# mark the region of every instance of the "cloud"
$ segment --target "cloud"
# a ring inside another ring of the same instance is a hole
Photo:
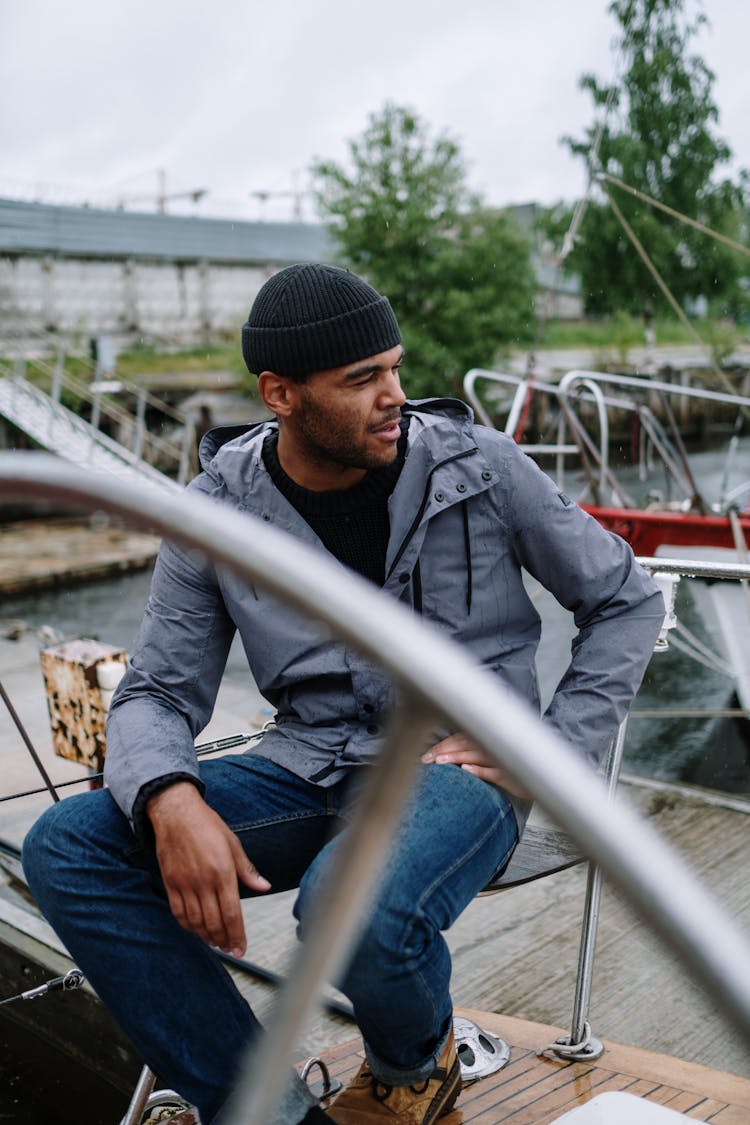
[[[129,0],[128,5],[102,5],[91,0],[4,0],[1,19],[0,60],[6,90],[15,91],[0,107],[0,138],[4,170],[0,194],[30,194],[37,184],[80,198],[82,191],[97,199],[156,195],[158,170],[163,168],[169,193],[209,187],[203,213],[220,205],[252,218],[259,206],[251,191],[287,192],[305,185],[306,172],[314,158],[344,159],[347,139],[361,133],[369,115],[389,100],[413,106],[438,131],[448,131],[460,141],[472,184],[494,203],[575,197],[583,188],[583,170],[560,143],[561,134],[580,135],[593,116],[590,101],[576,86],[584,70],[608,78],[614,65],[610,44],[616,28],[605,0],[500,2],[492,0],[383,0],[369,8],[343,0],[275,0],[215,0],[209,5],[189,5],[173,0]],[[720,129],[736,150],[738,164],[750,164],[744,49],[750,29],[750,5],[711,0],[712,30],[703,34],[700,45],[717,76],[715,89],[722,113]],[[280,195],[267,201],[267,217],[290,217],[291,198]]]

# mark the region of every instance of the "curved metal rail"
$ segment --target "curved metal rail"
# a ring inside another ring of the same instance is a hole
[[[519,441],[519,447],[532,457],[554,454],[556,459],[555,478],[560,489],[565,487],[565,458],[576,457],[586,467],[589,456],[598,468],[598,483],[589,469],[583,489],[575,499],[582,504],[591,489],[597,502],[597,491],[609,487],[625,508],[636,506],[609,468],[609,444],[608,408],[637,413],[644,435],[657,451],[670,477],[685,496],[691,495],[689,485],[672,452],[670,439],[661,423],[646,404],[636,405],[632,399],[604,393],[594,378],[587,380],[587,373],[575,372],[556,383],[519,376],[479,369],[471,369],[464,378],[464,393],[481,422],[490,427],[495,427],[476,390],[476,381],[481,380],[508,388],[516,388],[504,429],[505,434],[513,435],[520,415],[520,404],[531,390],[545,394],[558,403],[557,441],[549,443]],[[597,442],[587,431],[574,408],[575,400],[591,403],[597,412],[599,438]]]
[[[637,389],[641,390],[648,389],[673,396],[691,398],[745,408],[750,408],[750,397],[740,394],[716,391],[705,388],[684,386],[649,377],[623,375],[619,373],[610,373],[594,371],[587,369],[575,369],[567,373],[569,378],[582,377],[601,383],[613,385],[617,387]]]
[[[654,831],[621,801],[608,805],[601,781],[531,709],[454,642],[355,574],[345,573],[322,553],[288,536],[281,531],[194,494],[180,493],[166,501],[145,488],[82,472],[45,454],[0,454],[0,497],[43,497],[103,510],[207,554],[245,580],[259,584],[378,662],[397,682],[402,703],[391,722],[379,763],[370,773],[347,853],[322,897],[309,941],[300,951],[288,986],[281,992],[271,1029],[249,1058],[227,1118],[228,1125],[258,1125],[267,1121],[288,1077],[288,1067],[307,1016],[326,979],[333,979],[354,939],[383,864],[392,829],[407,798],[425,736],[437,715],[467,732],[534,795],[549,816],[562,826],[705,986],[746,1041],[750,1044],[750,941]]]
[[[675,485],[684,501],[694,499],[695,488],[675,446],[675,442],[647,402],[655,393],[664,398],[692,399],[731,406],[744,410],[750,409],[750,396],[675,384],[649,377],[630,376],[575,369],[567,373],[557,383],[534,378],[533,389],[557,401],[560,411],[556,443],[546,444],[520,442],[520,447],[533,457],[543,454],[554,454],[556,458],[556,479],[559,487],[564,487],[565,458],[578,457],[585,466],[587,457],[591,457],[597,468],[597,481],[592,473],[577,500],[583,503],[588,489],[597,490],[609,486],[625,508],[637,506],[626,494],[609,468],[608,459],[606,413],[609,408],[638,415],[643,438],[650,444],[665,469],[669,481]],[[528,377],[475,368],[465,374],[463,385],[464,393],[482,424],[495,426],[477,391],[476,382],[483,381],[513,391],[513,398],[504,429],[507,434],[514,434],[522,404],[533,383]],[[598,417],[598,441],[586,430],[574,408],[576,399],[594,405]],[[721,508],[732,506],[750,487],[749,481],[728,493],[726,485],[722,486]],[[633,396],[636,391],[642,396],[637,401]]]

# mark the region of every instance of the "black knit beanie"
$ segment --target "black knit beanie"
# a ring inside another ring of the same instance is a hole
[[[346,270],[323,264],[310,263],[290,266],[273,275],[258,292],[242,332],[243,357],[250,372],[257,375],[266,370],[295,380],[315,372],[343,366],[390,349],[401,341],[398,323],[387,299],[356,275]]]

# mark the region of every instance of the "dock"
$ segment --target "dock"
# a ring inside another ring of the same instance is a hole
[[[156,536],[130,530],[102,514],[89,517],[26,520],[0,524],[0,597],[19,595],[31,591],[91,581],[127,571],[143,569],[151,565],[157,553],[160,540]]]

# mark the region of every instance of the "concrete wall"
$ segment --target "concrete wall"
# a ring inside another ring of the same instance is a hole
[[[125,260],[120,261],[27,255],[16,257],[0,257],[0,338],[33,338],[50,331],[83,338],[105,334],[121,339],[166,337],[180,343],[200,342],[226,334],[236,334],[238,324],[245,318],[254,295],[275,267],[209,262],[186,263]]]
[[[134,341],[141,337],[164,337],[180,343],[202,342],[228,332],[235,335],[260,285],[278,268],[298,261],[334,260],[335,252],[321,224],[246,222],[47,205],[0,198],[0,338],[37,338],[50,331],[83,338],[107,334],[121,341]]]

